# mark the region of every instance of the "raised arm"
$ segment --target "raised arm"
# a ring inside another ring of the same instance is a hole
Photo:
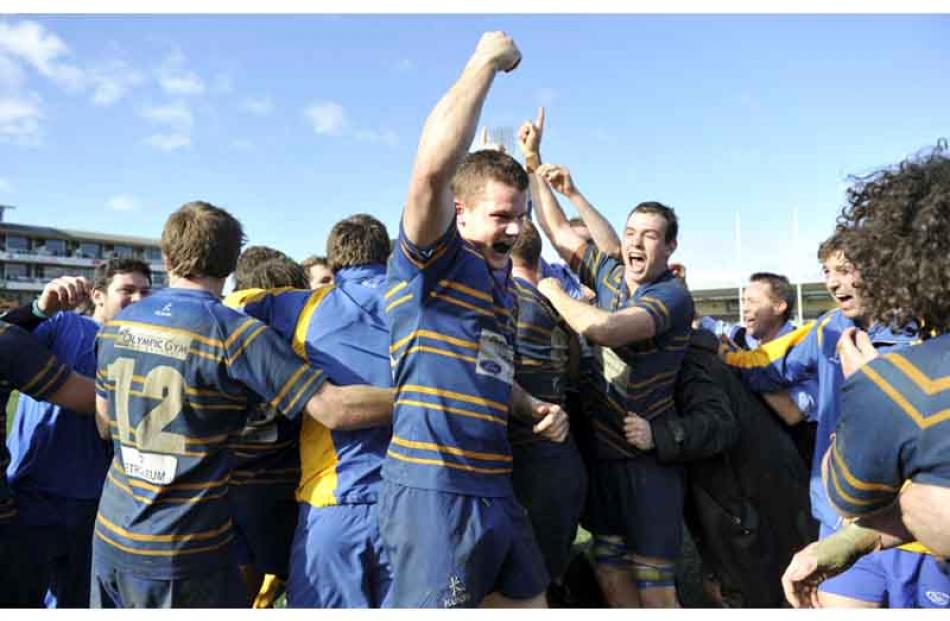
[[[450,188],[450,181],[473,139],[485,97],[497,72],[513,70],[520,61],[521,56],[512,39],[502,32],[490,32],[483,35],[458,80],[439,101],[426,120],[419,143],[413,168],[403,221],[404,231],[409,240],[419,246],[429,246],[445,233],[454,216],[454,206]]]
[[[555,190],[565,196],[574,206],[590,232],[594,242],[602,252],[610,256],[619,257],[621,253],[621,243],[619,238],[611,225],[586,198],[576,186],[568,169],[562,165],[545,164],[540,167],[538,172],[550,185]]]

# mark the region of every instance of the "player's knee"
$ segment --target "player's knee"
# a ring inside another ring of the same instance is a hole
[[[675,590],[675,564],[669,560],[639,556],[631,556],[631,565],[633,580],[639,594],[642,607],[652,608],[668,608],[677,606]]]

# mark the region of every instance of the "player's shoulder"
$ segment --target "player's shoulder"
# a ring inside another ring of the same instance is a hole
[[[907,376],[917,384],[933,388],[927,392],[934,393],[950,391],[950,332],[927,340],[918,344],[891,351],[868,363],[868,368],[881,373],[891,373],[898,371]]]

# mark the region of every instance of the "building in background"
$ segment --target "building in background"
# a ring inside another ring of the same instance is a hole
[[[92,277],[96,265],[113,257],[135,257],[148,263],[153,273],[153,287],[157,288],[165,285],[167,278],[164,269],[158,240],[152,239],[3,222],[3,211],[8,207],[0,205],[0,310],[31,301],[49,280],[64,275]]]

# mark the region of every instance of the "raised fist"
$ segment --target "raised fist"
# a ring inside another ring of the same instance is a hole
[[[44,288],[37,302],[37,308],[48,317],[61,310],[71,310],[77,307],[89,298],[92,292],[92,284],[84,277],[63,276],[50,281]]]
[[[555,190],[561,194],[567,196],[574,194],[577,190],[574,184],[569,170],[564,166],[552,164],[543,164],[538,168],[537,173],[545,179],[551,186]]]
[[[521,59],[521,54],[511,37],[501,31],[485,32],[478,43],[472,58],[479,58],[492,65],[498,71],[510,72],[517,67]]]

